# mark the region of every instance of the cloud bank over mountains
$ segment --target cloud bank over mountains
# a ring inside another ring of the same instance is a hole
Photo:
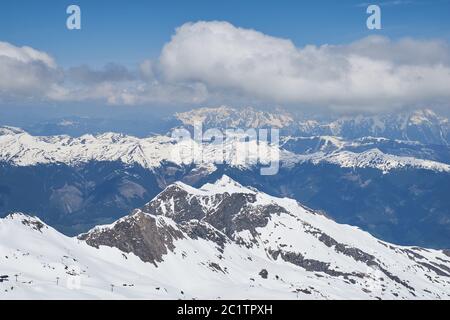
[[[187,23],[177,29],[169,42],[164,46],[158,59],[144,61],[134,70],[112,63],[99,70],[85,65],[68,69],[60,68],[49,54],[27,47],[17,47],[12,44],[0,42],[0,103],[7,101],[94,101],[115,105],[185,104],[246,103],[271,105],[308,106],[326,106],[337,110],[382,111],[397,108],[447,105],[450,97],[450,47],[448,43],[440,40],[418,40],[410,38],[394,40],[379,36],[370,36],[348,44],[297,47],[291,40],[273,37],[254,30],[239,28],[229,23],[216,21],[201,22]]]
[[[54,88],[53,88],[63,77],[62,71],[58,68],[56,63],[52,57],[46,53],[25,46],[20,48],[5,42],[0,42],[0,101],[12,99],[33,99],[48,95]]]

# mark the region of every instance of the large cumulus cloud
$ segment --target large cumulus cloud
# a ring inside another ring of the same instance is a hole
[[[163,48],[160,60],[162,70],[169,81],[191,81],[205,83],[210,90],[240,90],[242,94],[277,103],[317,105],[326,105],[345,108],[388,108],[413,104],[445,103],[450,97],[450,71],[449,64],[450,52],[447,43],[436,41],[421,41],[410,39],[391,41],[385,37],[373,36],[347,45],[335,46],[330,45],[297,47],[289,40],[272,37],[253,30],[238,28],[226,22],[199,22],[185,24],[178,29],[170,42]]]

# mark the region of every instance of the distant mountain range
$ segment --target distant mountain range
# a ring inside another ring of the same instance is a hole
[[[175,118],[179,120],[184,126],[191,127],[201,124],[207,128],[275,128],[279,129],[289,127],[295,123],[294,117],[287,112],[280,109],[275,112],[271,112],[259,111],[253,108],[249,107],[241,109],[236,109],[224,106],[216,108],[201,108],[186,112],[175,114]]]
[[[208,128],[214,127],[219,128],[261,128],[268,127],[284,129],[285,134],[290,134],[298,136],[336,136],[351,140],[366,137],[381,137],[393,140],[416,141],[426,144],[437,144],[450,145],[450,120],[438,115],[430,109],[417,110],[412,112],[398,112],[390,114],[376,115],[337,116],[317,117],[312,119],[294,115],[282,110],[278,110],[274,112],[266,112],[258,111],[252,108],[236,109],[224,106],[217,108],[202,108],[183,113],[176,114],[176,118],[185,126],[191,126],[195,123],[201,123]]]
[[[33,136],[17,128],[0,127],[0,161],[19,166],[33,166],[41,164],[66,164],[72,166],[89,163],[93,161],[120,162],[126,165],[138,165],[147,169],[154,169],[160,167],[165,163],[170,163],[181,166],[187,162],[185,158],[177,156],[184,154],[183,150],[188,149],[194,146],[201,147],[206,157],[205,161],[214,170],[213,161],[208,161],[207,155],[214,155],[227,149],[232,151],[239,150],[247,150],[247,156],[251,158],[259,158],[261,163],[268,163],[270,159],[270,152],[262,152],[251,148],[252,142],[238,139],[234,136],[224,141],[226,148],[214,143],[206,142],[200,144],[193,139],[178,142],[176,139],[165,136],[154,136],[147,138],[138,138],[115,133],[107,133],[95,136],[91,135],[86,135],[76,138],[68,136],[49,136],[45,137]],[[288,137],[283,140],[283,146],[271,146],[269,142],[260,141],[258,147],[262,149],[275,148],[282,165],[287,167],[304,162],[310,162],[315,164],[330,163],[343,167],[360,168],[374,168],[384,172],[405,167],[445,172],[450,172],[450,165],[445,163],[446,159],[441,162],[416,158],[412,156],[401,156],[385,153],[378,149],[376,141],[354,141],[347,143],[337,138],[329,137],[316,137],[316,143],[324,143],[318,148],[305,150],[304,145],[311,142],[304,139]],[[251,161],[245,164],[244,153],[242,159],[237,155],[231,154],[228,164],[233,167],[252,167]],[[411,149],[418,146],[413,144]]]
[[[5,299],[30,298],[89,298],[220,299],[450,299],[450,252],[414,247],[402,247],[379,240],[355,227],[338,224],[325,216],[291,199],[273,197],[250,187],[245,187],[225,175],[216,181],[197,188],[179,182],[169,185],[151,201],[111,224],[97,227],[75,238],[66,237],[37,218],[17,213],[0,220],[0,296]]]
[[[87,134],[79,136],[60,135],[36,136],[14,127],[0,127],[0,215],[5,216],[10,212],[21,211],[37,215],[48,224],[69,235],[80,234],[99,224],[110,223],[134,208],[139,207],[172,183],[179,181],[198,187],[225,174],[246,185],[252,185],[274,196],[293,198],[317,210],[322,210],[338,222],[358,226],[384,240],[404,245],[414,245],[437,248],[450,248],[450,198],[446,195],[450,189],[450,148],[447,144],[448,120],[428,110],[393,115],[356,117],[327,120],[308,120],[308,129],[301,124],[306,122],[284,111],[270,112],[223,107],[199,109],[177,115],[167,121],[174,126],[192,129],[192,123],[202,122],[205,129],[210,127],[229,128],[280,128],[282,133],[279,147],[262,142],[258,145],[265,150],[276,150],[280,156],[280,169],[278,175],[266,177],[260,175],[260,168],[266,166],[269,159],[263,157],[261,164],[240,162],[235,151],[225,164],[185,162],[175,155],[191,148],[195,141],[175,142],[167,131],[144,138],[118,133]],[[248,141],[226,140],[227,150],[243,150],[250,146]],[[221,152],[215,144],[206,142],[201,145],[208,160]]]
[[[283,136],[299,136],[303,137],[330,136],[340,137],[346,140],[353,140],[362,138],[373,137],[414,142],[418,142],[429,145],[450,145],[450,124],[449,119],[436,113],[429,109],[421,109],[413,111],[398,111],[388,114],[343,116],[339,115],[318,113],[311,116],[289,112],[280,108],[268,111],[261,111],[250,107],[244,108],[220,107],[215,107],[198,108],[190,111],[159,115],[155,114],[142,116],[111,118],[68,116],[38,121],[37,123],[24,123],[10,120],[2,125],[19,126],[33,135],[69,135],[73,137],[78,137],[84,134],[99,134],[111,132],[118,132],[143,138],[156,134],[164,135],[172,128],[181,126],[190,128],[196,123],[201,123],[205,129],[212,128],[224,129],[229,128],[280,128]]]

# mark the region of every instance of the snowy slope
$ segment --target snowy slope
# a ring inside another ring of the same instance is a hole
[[[290,166],[307,161],[316,164],[323,162],[334,164],[342,167],[352,167],[373,168],[387,172],[394,169],[413,168],[445,172],[450,172],[450,166],[439,162],[408,157],[402,157],[383,153],[379,150],[374,149],[358,153],[342,150],[347,144],[335,137],[320,137],[326,144],[317,152],[308,155],[292,153],[268,142],[242,139],[239,134],[231,135],[225,140],[223,145],[205,142],[201,144],[191,139],[178,142],[168,136],[154,136],[142,139],[117,133],[107,133],[95,136],[91,135],[86,135],[76,138],[65,136],[32,136],[22,130],[14,128],[0,128],[0,160],[18,166],[32,166],[40,164],[62,163],[74,166],[92,161],[119,161],[128,165],[136,164],[150,170],[161,166],[168,162],[178,165],[196,163],[208,166],[210,172],[215,170],[214,163],[224,163],[233,167],[247,168],[261,164],[267,164],[272,160],[281,160],[281,166]]]
[[[169,186],[144,207],[110,225],[100,226],[76,238],[65,237],[35,218],[16,214],[0,220],[0,276],[8,276],[7,281],[0,282],[0,299],[31,298],[147,298],[164,299],[169,298],[295,299],[450,299],[450,257],[441,251],[392,245],[381,241],[354,227],[338,224],[290,199],[276,198],[243,186],[225,176],[213,184],[207,184],[197,190],[180,182]]]
[[[344,150],[340,151],[335,151],[327,153],[319,152],[308,155],[296,155],[295,157],[291,157],[290,165],[303,162],[310,162],[316,164],[325,163],[334,164],[343,168],[371,168],[380,170],[384,173],[387,173],[395,169],[403,169],[410,168],[437,171],[438,172],[450,172],[450,165],[434,161],[419,159],[412,157],[408,157],[386,154],[376,148],[358,153]]]
[[[31,166],[39,164],[58,163],[64,163],[70,165],[76,165],[93,161],[118,161],[128,164],[137,164],[149,169],[161,166],[163,162],[170,162],[178,165],[189,164],[194,161],[212,163],[216,160],[222,160],[231,165],[236,166],[245,165],[246,162],[253,163],[258,159],[259,155],[272,155],[279,151],[266,142],[244,141],[238,135],[228,136],[231,138],[225,140],[223,146],[212,143],[201,144],[192,139],[177,141],[173,138],[165,136],[155,136],[143,139],[116,133],[107,133],[95,136],[91,135],[85,135],[78,138],[74,138],[67,136],[32,136],[25,132],[18,129],[3,128],[0,132],[0,160],[19,166]],[[262,162],[267,161],[263,156]],[[218,154],[223,154],[219,159]]]

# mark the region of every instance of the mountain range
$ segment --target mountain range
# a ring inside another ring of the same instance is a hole
[[[1,299],[38,298],[76,299],[80,298],[231,299],[448,299],[450,295],[450,253],[442,250],[398,246],[382,241],[355,227],[340,224],[292,199],[274,197],[250,187],[245,187],[225,175],[216,181],[197,188],[178,182],[169,185],[151,201],[111,224],[96,227],[76,237],[67,237],[37,218],[20,213],[14,213],[0,220],[0,295]]]
[[[207,128],[263,128],[268,127],[282,129],[286,134],[309,137],[320,136],[335,136],[350,140],[367,137],[378,137],[392,140],[415,141],[425,144],[450,145],[450,123],[449,119],[436,113],[430,109],[420,109],[413,111],[394,112],[386,114],[374,115],[360,115],[345,116],[332,114],[325,116],[319,113],[313,117],[288,112],[281,109],[270,112],[259,111],[249,107],[240,109],[224,106],[216,108],[201,108],[182,113],[178,113],[174,116],[186,127],[201,123]]]
[[[293,198],[318,211],[323,211],[338,222],[357,226],[383,240],[402,245],[420,246],[443,249],[450,248],[450,201],[447,195],[450,185],[450,148],[443,139],[428,143],[431,131],[435,137],[445,137],[448,120],[429,110],[422,110],[407,114],[368,116],[358,116],[319,122],[334,130],[321,133],[340,135],[314,135],[316,129],[302,132],[299,117],[283,111],[272,112],[222,107],[218,108],[204,108],[177,114],[169,121],[178,128],[192,129],[192,123],[200,121],[207,128],[218,126],[222,129],[235,127],[252,128],[277,128],[281,130],[280,145],[260,141],[257,145],[266,157],[256,153],[254,142],[238,139],[225,140],[226,150],[231,150],[230,154],[223,154],[227,161],[222,164],[211,161],[223,152],[217,144],[191,140],[178,142],[169,134],[155,134],[143,138],[120,133],[87,134],[79,136],[60,135],[36,136],[18,128],[3,126],[0,130],[0,217],[16,210],[34,214],[59,231],[71,236],[84,232],[99,224],[111,223],[133,209],[142,206],[169,185],[178,180],[197,188],[226,174],[244,185],[251,185],[273,196]],[[273,176],[261,176],[260,171],[271,159],[269,155],[272,151],[280,157],[279,172]],[[193,148],[202,149],[205,156],[200,162],[188,161],[176,156]],[[258,162],[243,162],[237,150],[248,150],[250,159],[260,158]],[[411,127],[421,134],[413,141]],[[398,133],[404,129],[408,136]],[[367,126],[376,122],[377,126]]]

